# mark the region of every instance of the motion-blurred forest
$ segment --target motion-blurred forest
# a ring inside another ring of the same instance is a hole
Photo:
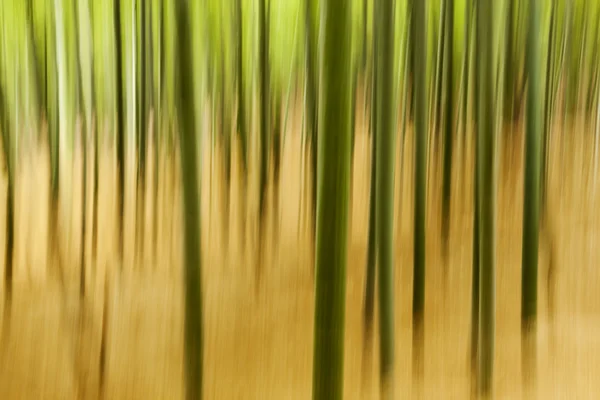
[[[599,149],[600,145],[600,1],[591,0],[0,0],[0,127],[2,170],[0,177],[0,399],[334,399],[600,398],[600,381],[595,379],[600,357],[600,251]]]

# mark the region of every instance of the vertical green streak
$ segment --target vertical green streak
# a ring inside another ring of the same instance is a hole
[[[437,51],[437,64],[435,72],[434,90],[433,101],[435,102],[432,106],[434,113],[435,111],[434,120],[435,133],[437,134],[440,129],[443,80],[442,78],[443,74],[445,51],[445,47],[447,27],[447,20],[446,16],[447,14],[448,0],[443,0],[442,7],[440,14],[439,35]]]
[[[321,82],[319,132],[319,163],[316,249],[315,332],[313,367],[313,400],[337,400],[343,398],[344,335],[348,221],[348,203],[350,168],[350,126],[351,44],[348,38],[351,31],[351,3],[345,0],[329,0],[321,2],[321,14],[324,28],[322,37]]]
[[[414,210],[414,263],[413,286],[413,339],[418,340],[422,333],[425,296],[425,228],[426,194],[427,139],[427,94],[426,79],[427,51],[426,43],[427,31],[425,9],[426,11],[426,0],[415,0],[413,4],[413,21],[415,26],[413,38],[414,55],[413,62],[414,79],[415,129],[415,187]]]
[[[505,60],[503,68],[504,70],[504,115],[505,119],[512,119],[514,110],[514,69],[513,45],[514,37],[513,39],[514,25],[514,7],[515,0],[507,0],[506,29],[506,36],[504,41],[505,47]]]
[[[488,396],[492,393],[493,371],[495,315],[495,234],[494,230],[495,206],[495,177],[494,168],[495,164],[494,133],[494,105],[493,42],[492,38],[493,26],[493,1],[483,0],[478,3],[477,11],[479,20],[477,26],[480,43],[478,47],[479,107],[478,111],[479,117],[477,122],[478,136],[479,197],[478,205],[481,219],[479,228],[480,238],[480,299],[478,388],[481,395]]]
[[[275,228],[278,228],[279,216],[279,197],[280,179],[281,157],[281,89],[278,84],[272,96],[272,106],[273,110],[272,129],[271,135],[272,139],[273,165],[273,207],[275,215],[274,222]],[[277,229],[274,230],[275,237],[277,234]]]
[[[471,305],[471,343],[470,352],[471,370],[475,377],[477,370],[478,348],[479,310],[480,257],[479,234],[480,224],[479,201],[479,166],[478,149],[479,141],[476,136],[474,139],[474,163],[473,184],[474,188],[473,193],[473,225],[472,248],[472,282]],[[480,39],[477,35],[478,31],[479,20],[477,12],[478,5],[480,0],[473,0],[473,5],[476,13],[475,18],[474,52],[475,56],[473,62],[474,71],[478,74],[479,68],[478,60],[480,44]],[[474,84],[473,115],[475,119],[475,126],[477,130],[479,129],[478,114],[479,100],[479,79],[475,75]]]
[[[539,216],[540,142],[540,132],[542,116],[541,101],[541,78],[539,61],[540,55],[540,43],[538,31],[540,24],[538,15],[540,11],[537,0],[530,0],[529,11],[529,28],[527,40],[527,51],[530,55],[527,66],[529,73],[529,85],[528,89],[525,151],[523,230],[522,265],[522,330],[525,331],[535,321],[537,310],[537,283],[539,228],[538,222]]]
[[[124,203],[124,175],[125,171],[124,156],[124,141],[125,137],[124,126],[123,83],[122,79],[123,69],[121,40],[122,36],[121,15],[121,0],[114,0],[113,6],[114,18],[115,40],[115,69],[114,71],[116,79],[116,106],[117,128],[117,157],[118,179],[119,190],[118,197],[118,207],[119,212],[118,217],[119,256],[122,260],[123,252],[123,242],[124,238],[123,231]]]
[[[471,63],[470,58],[472,45],[471,44],[471,33],[472,10],[473,8],[471,3],[476,0],[465,0],[465,32],[464,63],[463,67],[464,71],[464,88],[462,100],[462,134],[464,142],[466,143],[466,136],[468,129],[467,118],[469,115],[469,107],[468,109],[469,102],[470,88],[469,86],[471,74],[470,63]]]
[[[445,62],[445,81],[446,85],[445,92],[444,131],[444,164],[443,187],[442,218],[442,235],[444,250],[445,255],[448,249],[448,244],[450,224],[450,214],[452,174],[452,125],[454,109],[453,96],[453,78],[454,24],[454,0],[446,0],[445,17],[446,21]],[[468,19],[466,23],[468,26]]]
[[[547,171],[549,152],[549,140],[551,131],[552,111],[552,94],[554,85],[553,80],[555,64],[554,61],[555,37],[557,13],[557,0],[553,0],[551,5],[550,24],[548,39],[548,45],[547,50],[545,92],[544,99],[543,124],[542,133],[543,137],[541,158],[540,179],[540,196],[539,201],[541,210],[545,209],[548,178],[548,169]]]
[[[372,134],[371,157],[369,208],[368,244],[366,270],[364,312],[364,325],[365,339],[370,340],[372,331],[372,327],[374,315],[374,293],[376,270],[377,255],[376,248],[376,196],[377,156],[377,135]],[[371,126],[374,127],[374,122],[371,122]],[[374,100],[370,103],[374,104]]]
[[[236,58],[237,64],[237,92],[238,102],[237,125],[241,147],[242,167],[243,168],[244,180],[246,180],[247,170],[248,170],[247,161],[248,157],[247,152],[247,142],[246,117],[244,85],[243,54],[243,28],[242,5],[242,0],[236,0],[236,20],[238,37],[237,38],[237,54]]]
[[[33,0],[28,0],[27,5],[27,43],[28,43],[26,51],[31,51],[28,49],[32,49],[33,60],[30,64],[33,68],[34,85],[33,86],[33,98],[31,102],[35,109],[33,124],[34,128],[37,124],[37,119],[39,116],[39,110],[37,108],[42,98],[42,78],[40,64],[40,50],[37,45],[35,38],[35,25],[33,9]]]
[[[394,316],[393,241],[394,185],[395,150],[395,134],[394,113],[395,107],[393,91],[395,86],[389,83],[394,81],[394,75],[393,66],[394,54],[393,0],[380,0],[380,32],[378,58],[377,94],[380,100],[377,107],[377,118],[378,122],[376,136],[378,137],[376,187],[377,194],[376,225],[379,268],[379,277],[378,284],[379,288],[380,332],[380,359],[381,393],[383,399],[394,399],[393,381],[394,365]]]
[[[269,117],[269,90],[268,65],[268,30],[266,17],[265,4],[266,0],[259,0],[258,25],[259,23],[259,45],[260,71],[259,75],[260,83],[260,164],[259,202],[260,224],[262,226],[266,211],[266,189],[268,169],[268,147]]]
[[[370,340],[374,314],[374,305],[375,283],[377,259],[376,215],[377,205],[377,146],[378,138],[376,133],[377,129],[377,118],[376,113],[378,102],[377,96],[378,90],[378,85],[376,81],[377,73],[377,56],[379,49],[377,45],[380,32],[380,25],[375,23],[376,19],[380,17],[379,9],[382,1],[375,1],[373,10],[372,57],[371,64],[373,68],[371,72],[371,111],[370,115],[371,151],[370,192],[367,259],[366,270],[365,293],[364,327],[367,340]]]
[[[318,117],[317,88],[316,84],[317,80],[315,68],[313,34],[314,30],[312,15],[312,0],[304,0],[305,7],[304,11],[305,23],[305,43],[306,71],[305,75],[306,85],[306,98],[307,120],[306,127],[311,148],[310,153],[310,166],[312,191],[311,189],[312,208],[311,212],[312,230],[313,238],[316,238],[315,232],[316,227],[317,189],[317,166],[318,144],[318,128],[317,121]]]
[[[5,318],[8,318],[12,297],[13,271],[14,227],[14,200],[14,180],[10,139],[11,135],[10,128],[10,122],[8,119],[8,104],[3,89],[3,82],[0,80],[0,124],[2,144],[4,156],[4,161],[8,179],[7,192],[6,215],[5,260],[5,314]],[[5,46],[4,38],[6,31],[2,28],[2,51],[0,61],[5,58],[4,48]]]
[[[184,317],[186,389],[186,399],[193,400],[202,400],[203,368],[202,369],[203,356],[202,303],[200,232],[199,195],[196,157],[197,147],[196,147],[193,73],[191,35],[191,28],[189,18],[190,9],[187,0],[178,0],[176,5],[177,51],[179,62],[179,70],[177,75],[177,84],[179,91],[179,103],[177,108],[179,112],[181,171],[183,182],[184,242],[185,313]]]

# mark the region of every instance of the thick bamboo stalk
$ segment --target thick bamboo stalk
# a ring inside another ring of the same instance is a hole
[[[316,248],[315,329],[313,368],[313,400],[335,400],[343,398],[344,332],[348,226],[348,197],[350,170],[350,124],[351,49],[348,37],[351,31],[351,4],[344,0],[329,0],[321,3],[323,23],[321,70],[321,82],[319,132],[336,132],[336,134],[319,135],[319,153],[318,202]]]
[[[201,273],[200,226],[200,214],[196,156],[197,152],[195,129],[196,129],[193,86],[194,77],[193,73],[191,27],[189,19],[190,8],[188,0],[178,0],[176,6],[177,46],[179,63],[176,83],[179,91],[178,109],[179,113],[181,170],[183,187],[184,235],[184,272],[185,294],[184,332],[185,342],[185,391],[186,399],[193,400],[202,400],[203,380],[203,311]]]

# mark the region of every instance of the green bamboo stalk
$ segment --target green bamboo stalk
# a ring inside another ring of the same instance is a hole
[[[542,133],[543,137],[542,141],[541,164],[540,171],[541,175],[540,180],[540,197],[539,201],[541,210],[545,210],[546,198],[547,192],[548,176],[549,138],[550,136],[552,112],[551,105],[552,90],[553,84],[552,80],[554,68],[554,61],[555,36],[557,13],[557,0],[553,0],[551,4],[550,25],[548,37],[548,43],[546,59],[546,75],[544,101],[543,122]],[[541,211],[542,218],[545,213]]]
[[[473,225],[472,248],[472,280],[471,305],[470,359],[471,372],[476,384],[478,374],[479,345],[480,295],[480,248],[479,244],[480,232],[479,186],[480,182],[479,151],[479,141],[476,135],[474,139],[473,198]],[[480,23],[478,9],[480,0],[473,0],[474,23],[473,70],[474,74],[478,74],[480,69],[478,58],[481,44],[478,36]],[[473,93],[473,114],[476,133],[479,129],[479,90],[480,84],[478,75],[475,75]]]
[[[577,110],[582,102],[581,99],[581,94],[583,91],[583,85],[585,81],[585,66],[584,62],[586,50],[586,45],[588,25],[588,17],[589,13],[587,12],[589,9],[588,0],[583,0],[582,16],[583,20],[583,24],[582,28],[580,49],[579,53],[578,62],[577,75],[578,81],[575,98],[575,106]]]
[[[592,50],[592,54],[590,58],[589,78],[587,82],[587,86],[588,90],[585,110],[586,114],[593,114],[593,105],[595,90],[597,83],[597,78],[596,70],[598,67],[599,60],[598,59],[598,50],[599,44],[598,39],[598,35],[600,24],[600,8],[598,8],[596,14],[596,23],[594,27],[594,32],[591,39],[593,41]]]
[[[220,14],[221,19],[220,28],[220,40],[221,56],[219,57],[220,67],[220,95],[219,114],[221,151],[224,180],[223,187],[223,203],[224,207],[223,214],[223,230],[225,247],[229,242],[229,224],[230,202],[231,170],[231,140],[230,115],[228,107],[229,102],[226,85],[226,63],[224,50],[225,48],[225,42],[224,13],[223,6],[221,3]],[[226,254],[228,253],[226,246],[225,248]]]
[[[0,81],[0,125],[3,151],[4,166],[7,176],[6,226],[5,241],[5,256],[4,287],[5,293],[3,317],[5,321],[3,324],[3,331],[9,331],[6,329],[10,316],[12,299],[13,279],[14,230],[14,171],[11,150],[11,134],[8,107],[8,101],[4,93],[3,82]],[[6,34],[4,18],[0,16],[2,24],[2,28],[0,28],[2,46],[1,59],[7,59],[6,54]],[[8,82],[5,77],[4,82]]]
[[[399,187],[400,193],[398,201],[398,209],[396,226],[397,228],[397,238],[401,238],[402,216],[402,206],[403,194],[402,190],[403,186],[404,168],[404,159],[405,145],[408,105],[408,85],[410,66],[411,63],[409,49],[411,37],[410,26],[408,22],[405,27],[404,48],[404,62],[403,67],[402,90],[401,88],[402,98],[401,102],[402,106],[402,119],[400,124],[401,130],[399,140],[399,183]]]
[[[453,93],[453,86],[454,79],[453,75],[454,33],[454,0],[446,0],[444,10],[446,22],[446,33],[444,62],[445,64],[445,97],[444,124],[444,163],[443,186],[442,217],[442,229],[443,251],[444,255],[447,255],[449,243],[450,219],[451,192],[452,180],[452,149],[453,143],[452,126],[454,110]]]
[[[314,29],[312,15],[312,0],[305,0],[304,19],[305,17],[305,57],[306,67],[305,78],[307,87],[306,96],[307,119],[308,123],[306,125],[309,140],[306,142],[311,146],[310,155],[311,195],[311,228],[313,240],[316,240],[316,230],[317,182],[318,131],[318,117],[317,84],[317,78],[314,70],[315,66],[314,54],[313,35]]]
[[[203,313],[201,274],[201,268],[199,194],[197,171],[195,133],[196,129],[193,84],[194,79],[193,72],[191,30],[189,18],[190,9],[188,0],[178,0],[176,6],[177,43],[179,63],[177,84],[179,93],[179,102],[178,106],[180,126],[180,142],[181,171],[183,183],[184,237],[184,266],[185,300],[184,328],[185,334],[185,389],[186,399],[195,400],[202,400],[203,380],[203,327],[202,323]]]
[[[313,400],[335,400],[343,398],[344,332],[347,252],[348,222],[348,195],[350,171],[350,123],[351,49],[348,37],[351,31],[351,4],[343,0],[329,0],[321,3],[321,13],[323,20],[321,71],[321,82],[319,132],[337,132],[330,135],[318,135],[319,145],[319,179],[316,248],[315,329],[313,368]]]
[[[286,148],[285,147],[286,140],[287,134],[287,125],[289,110],[289,101],[291,96],[292,88],[292,81],[297,78],[294,73],[294,68],[296,60],[297,50],[297,44],[298,22],[300,17],[300,13],[297,13],[297,15],[294,26],[293,52],[291,60],[290,59],[289,78],[286,92],[285,111],[284,120],[282,130],[283,128],[283,132],[282,147]]]
[[[495,176],[494,167],[495,163],[494,114],[494,98],[493,94],[494,80],[492,28],[493,24],[493,3],[489,1],[480,1],[477,7],[478,22],[477,27],[480,42],[478,48],[478,63],[479,97],[477,129],[478,129],[478,142],[479,194],[478,205],[480,214],[479,239],[480,253],[480,297],[478,391],[481,396],[486,397],[492,394],[494,347],[495,311],[495,231],[494,223],[495,205]]]
[[[514,91],[515,85],[514,76],[515,64],[514,55],[514,26],[515,0],[508,0],[507,3],[506,22],[506,26],[504,42],[504,62],[503,66],[504,74],[504,106],[503,108],[505,120],[509,121],[507,128],[512,132],[512,120],[514,116]]]
[[[146,5],[146,1],[142,0],[139,5],[141,22],[140,25],[139,46],[140,50],[139,85],[140,98],[138,103],[139,115],[139,130],[138,134],[139,138],[138,154],[137,175],[138,191],[137,195],[136,214],[137,229],[136,240],[136,249],[138,258],[138,262],[143,263],[144,246],[145,218],[145,213],[144,209],[146,190],[146,159],[148,127],[149,107],[149,92],[147,89],[149,85],[149,67],[152,63],[148,55],[148,27],[149,23],[148,12],[150,7]]]
[[[538,32],[540,25],[539,17],[540,7],[537,0],[530,0],[529,17],[529,27],[527,41],[527,52],[531,55],[528,57],[529,81],[527,107],[525,154],[523,228],[522,267],[522,302],[521,313],[523,334],[535,327],[537,312],[537,278],[539,234],[539,212],[541,128],[542,112],[541,103],[541,74],[539,74],[540,42]]]
[[[425,67],[427,63],[427,48],[426,44],[427,31],[425,9],[426,11],[426,0],[413,2],[413,8],[412,12],[414,27],[413,43],[414,49],[413,68],[414,72],[415,134],[415,161],[414,176],[415,182],[414,215],[414,246],[413,301],[412,315],[413,321],[413,350],[417,356],[422,353],[424,330],[425,278],[425,229],[427,158],[427,133],[428,129],[427,116],[427,92]],[[414,359],[419,364],[416,369],[419,374],[422,370],[422,360]]]
[[[248,143],[246,124],[246,110],[244,80],[243,57],[243,27],[242,4],[242,0],[236,0],[236,8],[235,12],[237,29],[237,53],[236,57],[237,65],[237,99],[238,103],[237,124],[241,149],[242,165],[244,184],[244,188],[247,180],[248,168],[248,158],[247,141]]]
[[[381,32],[379,40],[377,93],[379,97],[377,112],[377,133],[378,141],[377,152],[376,199],[377,203],[376,214],[376,222],[377,252],[379,264],[379,271],[380,349],[380,390],[382,399],[394,399],[394,317],[393,240],[394,186],[395,151],[395,134],[394,113],[395,107],[393,90],[395,86],[388,84],[394,80],[393,62],[394,58],[394,23],[393,0],[380,0],[379,10],[381,14],[379,19]]]
[[[378,93],[380,85],[377,82],[377,66],[379,62],[378,56],[380,49],[378,45],[381,32],[381,26],[375,21],[382,16],[379,10],[381,6],[381,0],[374,2],[373,8],[372,57],[371,64],[373,67],[371,73],[371,97],[370,130],[372,143],[371,146],[371,160],[370,185],[368,239],[367,260],[366,266],[364,323],[365,341],[365,346],[368,346],[371,339],[374,314],[375,277],[376,273],[378,245],[377,244],[377,217],[376,213],[377,207],[377,147],[378,137],[377,133],[378,125],[377,111],[379,102]]]
[[[118,190],[118,238],[119,259],[123,260],[123,247],[124,237],[123,233],[124,221],[124,197],[125,189],[124,185],[125,181],[124,175],[125,171],[124,156],[124,142],[125,138],[124,115],[123,84],[123,74],[124,66],[122,60],[122,51],[121,40],[122,36],[121,15],[121,0],[113,0],[114,21],[115,55],[115,67],[114,71],[116,79],[116,108],[117,130],[117,158],[118,180],[119,189]]]
[[[38,47],[36,43],[34,14],[33,5],[33,0],[28,0],[26,9],[27,15],[26,19],[27,29],[27,42],[26,51],[29,52],[31,50],[33,61],[28,65],[31,65],[33,69],[33,97],[29,102],[28,106],[33,108],[35,118],[32,118],[32,121],[34,132],[38,133],[37,124],[41,109],[39,107],[42,100],[42,72],[40,66],[41,65]]]
[[[443,74],[445,51],[446,34],[447,30],[446,26],[447,22],[446,13],[447,15],[448,0],[443,0],[441,7],[439,23],[439,36],[437,44],[437,50],[436,63],[433,100],[435,102],[431,105],[431,109],[434,113],[433,118],[434,130],[436,133],[440,130],[441,124],[441,110],[443,82]]]
[[[269,124],[269,97],[270,89],[269,85],[268,58],[269,47],[268,46],[268,26],[265,0],[259,0],[258,22],[259,28],[259,53],[260,65],[259,70],[260,102],[260,162],[259,185],[259,256],[257,274],[257,281],[260,280],[260,272],[262,260],[262,249],[263,227],[266,214],[266,192],[268,169],[268,161],[269,157],[268,152],[269,146],[268,142]]]
[[[372,338],[372,328],[374,316],[374,305],[375,283],[377,256],[376,231],[376,201],[377,196],[376,191],[377,163],[377,135],[372,133],[370,172],[369,216],[368,233],[368,239],[365,286],[363,323],[364,321],[364,337],[365,347],[368,348]],[[375,118],[372,118],[371,125],[371,129],[374,129],[375,122]],[[372,99],[371,104],[375,104],[375,99]]]
[[[79,129],[82,157],[82,222],[81,226],[80,273],[80,298],[83,299],[85,295],[86,281],[86,269],[85,258],[86,236],[87,184],[87,138],[91,122],[89,118],[91,118],[88,105],[91,90],[87,88],[89,80],[87,72],[91,66],[90,57],[91,43],[88,42],[89,36],[82,26],[89,27],[89,20],[85,19],[86,5],[73,2],[73,14],[76,32],[76,45],[75,49],[77,54],[76,71],[78,94],[76,102],[76,108],[77,115],[83,115],[83,123],[78,124]],[[86,71],[86,75],[84,79],[83,75],[84,68]],[[82,41],[86,43],[84,50],[83,48]],[[85,79],[85,88],[83,80]]]
[[[160,156],[160,148],[159,144],[164,121],[163,114],[164,109],[163,104],[165,100],[163,95],[164,73],[164,50],[164,4],[163,0],[158,0],[157,11],[157,26],[155,28],[157,32],[157,44],[158,51],[156,64],[157,73],[156,94],[157,116],[156,133],[154,137],[154,161],[155,165],[154,174],[154,190],[153,199],[154,197],[153,234],[152,243],[154,243],[154,260],[157,261],[158,237],[158,192]]]
[[[273,237],[276,241],[279,235],[279,226],[280,210],[279,197],[281,178],[280,174],[281,166],[281,89],[278,87],[273,90],[272,101],[272,110],[273,114],[272,123],[272,130],[271,134],[272,140],[273,164],[273,217]]]

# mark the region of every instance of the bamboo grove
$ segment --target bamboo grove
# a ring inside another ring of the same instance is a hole
[[[313,399],[344,399],[344,329],[347,312],[362,313],[364,350],[378,343],[380,398],[399,398],[405,389],[395,384],[397,327],[395,284],[401,223],[409,220],[412,231],[412,370],[415,381],[423,378],[428,274],[442,274],[446,280],[454,274],[450,261],[456,239],[472,244],[471,323],[468,358],[476,392],[486,398],[493,395],[496,316],[497,179],[500,148],[522,141],[524,147],[521,318],[524,374],[534,375],[539,276],[544,269],[537,252],[542,242],[554,246],[554,226],[548,210],[549,155],[558,135],[594,134],[594,159],[597,166],[600,120],[600,3],[592,0],[439,0],[199,0],[0,0],[0,126],[6,188],[3,326],[10,324],[15,275],[13,259],[17,175],[31,148],[42,148],[49,160],[48,211],[48,264],[65,288],[69,283],[61,235],[71,235],[81,240],[77,280],[82,310],[98,278],[99,161],[107,147],[116,170],[113,188],[117,211],[115,230],[117,273],[157,263],[156,248],[163,235],[157,222],[159,165],[172,163],[182,190],[185,374],[185,392],[188,399],[203,398],[203,269],[215,267],[204,257],[201,236],[211,236],[201,219],[222,225],[223,258],[228,266],[229,237],[239,234],[245,258],[252,267],[256,296],[263,290],[268,254],[279,236],[282,210],[284,148],[292,141],[293,109],[302,110],[299,155],[301,166],[298,226],[310,236],[309,267],[314,289]],[[363,310],[348,310],[345,306],[353,207],[355,155],[361,133],[368,138],[368,231],[363,238],[366,249]],[[66,211],[73,207],[74,176],[81,178],[83,210],[79,228],[71,233]],[[470,203],[469,237],[452,238],[453,212]],[[124,256],[126,209],[131,202],[135,214],[134,257]],[[439,235],[443,266],[432,265],[428,241]],[[74,155],[81,154],[82,174],[72,174]],[[239,211],[231,208],[234,187],[240,198]],[[212,221],[216,198],[223,218]],[[440,214],[433,236],[430,216]],[[403,201],[412,205],[412,213],[401,213]],[[562,141],[562,159],[572,149]],[[410,160],[409,171],[403,171],[403,156]],[[546,275],[553,277],[552,258]],[[231,216],[240,219],[234,231]],[[155,206],[146,213],[147,201]]]

